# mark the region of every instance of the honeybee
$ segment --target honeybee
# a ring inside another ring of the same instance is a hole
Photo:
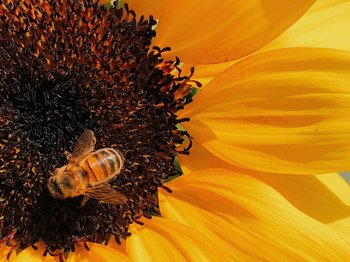
[[[81,206],[85,205],[89,198],[93,198],[105,203],[116,204],[124,203],[127,199],[122,193],[113,189],[109,183],[120,173],[124,163],[124,157],[118,150],[111,148],[104,148],[94,151],[96,140],[94,132],[90,130],[85,130],[74,145],[72,153],[65,152],[68,162],[67,164],[56,169],[48,182],[48,188],[51,195],[58,199],[72,198],[82,195],[84,196]]]

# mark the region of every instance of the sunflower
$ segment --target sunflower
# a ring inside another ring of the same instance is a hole
[[[238,260],[349,261],[350,209],[350,187],[336,172],[350,170],[350,105],[349,101],[350,39],[348,35],[350,2],[329,0],[319,1],[196,1],[131,1],[117,2],[109,9],[99,6],[97,1],[7,1],[0,5],[0,76],[0,169],[1,211],[0,229],[3,245],[0,250],[1,259],[15,261],[57,260],[65,256],[70,261],[129,261],[233,261]],[[128,198],[127,203],[117,206],[110,205],[91,199],[83,208],[79,207],[81,199],[57,200],[49,194],[46,185],[52,171],[65,163],[64,151],[69,150],[85,128],[95,131],[98,147],[118,147],[125,157],[125,169],[111,184]]]

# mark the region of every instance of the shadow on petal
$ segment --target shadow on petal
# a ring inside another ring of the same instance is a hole
[[[225,249],[230,249],[240,260],[297,261],[308,261],[312,260],[321,261],[347,260],[350,258],[348,233],[350,221],[350,217],[344,217],[348,212],[348,206],[339,203],[337,197],[332,197],[329,201],[342,210],[337,212],[337,217],[343,222],[339,224],[327,223],[336,217],[329,217],[326,210],[322,213],[325,217],[317,220],[295,207],[282,195],[273,188],[260,180],[244,174],[222,169],[209,169],[187,174],[166,184],[174,191],[170,194],[161,189],[160,193],[160,208],[162,216],[193,228],[207,235]],[[325,194],[325,198],[329,197],[328,190],[324,191],[324,187],[331,189],[342,184],[333,173],[320,178],[323,182],[310,184],[309,188],[319,194]],[[243,217],[236,205],[244,207],[246,212]],[[230,205],[230,211],[217,207],[221,205]],[[302,192],[294,192],[302,196]],[[335,212],[334,208],[327,212]],[[311,202],[308,208],[312,209]],[[343,195],[336,192],[335,195]],[[186,190],[186,197],[183,196]]]
[[[249,175],[269,185],[277,191],[291,204],[305,214],[323,223],[329,223],[346,218],[350,216],[350,188],[344,180],[336,173],[323,175],[312,176],[290,175],[284,175],[259,172],[252,170],[242,168],[238,166],[231,165],[224,161],[218,158],[210,152],[198,142],[194,140],[193,147],[190,156],[179,156],[180,163],[184,170],[189,170],[184,175],[189,172],[193,172],[213,168],[223,168],[231,170],[235,172]],[[187,195],[184,188],[179,188],[179,199],[186,201],[190,196]]]
[[[191,104],[183,112],[191,119],[190,123],[183,123],[188,132],[209,151],[219,158],[233,165],[261,172],[280,174],[301,175],[313,175],[350,170],[350,119],[349,84],[350,53],[332,49],[302,48],[292,48],[272,51],[250,57],[243,60],[221,73],[198,93]]]
[[[350,217],[350,206],[348,205],[334,193],[323,183],[319,180],[319,176],[311,176],[287,175],[283,176],[270,174],[259,174],[256,178],[273,187],[277,191],[293,205],[305,214],[323,223],[329,223],[349,217]],[[335,172],[335,174],[323,175],[328,177],[329,184],[333,180],[341,179]],[[350,198],[350,188],[347,188],[348,194],[348,201]],[[338,188],[340,190],[344,190],[344,186],[342,189]],[[344,185],[346,184],[344,180]]]

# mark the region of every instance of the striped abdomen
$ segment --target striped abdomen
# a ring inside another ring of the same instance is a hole
[[[118,151],[114,149],[110,148],[103,148],[91,153],[87,158],[80,163],[80,165],[83,169],[87,177],[89,185],[93,185],[100,182],[110,179],[119,174],[122,168],[123,164],[123,158],[122,154]]]

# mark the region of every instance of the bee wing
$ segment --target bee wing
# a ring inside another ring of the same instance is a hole
[[[93,151],[95,143],[96,143],[96,139],[93,131],[89,130],[85,130],[79,138],[75,145],[74,146],[72,154],[70,158],[70,162],[73,161],[75,161],[80,158]]]
[[[121,204],[127,201],[126,197],[123,194],[118,191],[114,190],[109,184],[100,184],[98,185],[86,188],[80,192],[81,194],[98,200],[105,203],[114,204]]]

